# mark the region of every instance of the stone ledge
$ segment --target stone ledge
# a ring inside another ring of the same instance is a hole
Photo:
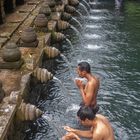
[[[5,137],[8,131],[10,125],[14,117],[16,110],[16,106],[17,105],[13,104],[8,105],[7,103],[3,103],[0,109],[0,140],[4,140]]]

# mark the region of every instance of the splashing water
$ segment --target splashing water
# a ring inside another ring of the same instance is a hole
[[[97,29],[103,27],[100,25],[86,25],[86,28]]]
[[[77,10],[76,11],[76,12],[80,17],[82,20],[83,21],[85,21],[82,14]]]
[[[101,38],[101,36],[96,34],[85,34],[84,36],[88,39],[97,39]]]
[[[58,81],[61,87],[62,87],[62,92],[63,90],[64,94],[69,94],[69,92],[64,85],[61,80],[60,80],[54,76],[53,79],[54,80]]]
[[[76,104],[72,104],[66,109],[66,113],[71,112],[69,111],[73,111],[77,112],[79,110],[80,106]]]
[[[86,6],[81,3],[79,3],[79,6],[83,8],[80,10],[84,10],[86,13],[86,15],[89,15],[89,13],[86,7],[84,7]]]
[[[43,114],[42,116],[42,120],[43,119],[48,122],[48,125],[49,123],[51,127],[52,125],[54,129],[55,127],[55,133],[60,137],[61,137],[65,134],[61,131],[63,129],[61,127],[63,126],[58,126],[58,123],[56,127],[56,125],[55,121],[54,123],[53,120],[52,116],[49,115],[51,114]]]
[[[89,2],[88,4],[86,0],[81,0],[83,1],[86,6],[87,4],[87,6],[90,11],[91,8],[89,4]]]
[[[67,58],[62,54],[59,55],[65,60],[68,65],[70,72],[70,76],[71,74],[72,79],[74,79],[74,76],[71,65]]]
[[[65,39],[68,43],[72,49],[74,48],[72,43],[71,42],[68,38],[65,38]]]
[[[80,28],[81,29],[82,29],[82,25],[76,18],[72,17],[71,19],[77,23]]]
[[[97,50],[101,48],[102,48],[102,46],[89,44],[86,46],[84,47],[91,50]]]

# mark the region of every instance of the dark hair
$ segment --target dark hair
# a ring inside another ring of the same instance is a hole
[[[88,62],[83,62],[85,61],[81,62],[78,64],[80,71],[85,71],[89,73],[90,73],[91,69],[90,71],[90,66]]]
[[[93,120],[95,117],[96,113],[94,113],[91,107],[87,106],[84,106],[80,107],[80,108],[77,113],[77,115],[80,119],[84,121],[86,119]]]

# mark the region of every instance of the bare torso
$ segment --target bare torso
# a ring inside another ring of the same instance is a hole
[[[97,99],[96,101],[98,91],[99,89],[100,84],[99,79],[95,78],[97,77],[92,76],[92,77],[87,83],[85,86],[84,92],[87,93],[88,93],[88,89],[89,90],[91,91],[90,95],[91,93],[91,101],[87,104],[93,107],[96,107],[97,103]]]
[[[96,117],[97,118],[96,123],[97,124],[96,128],[93,128],[93,140],[94,140],[94,139],[97,135],[101,135],[99,137],[101,138],[98,140],[114,140],[114,137],[113,130],[108,120],[108,119],[103,116],[99,114],[97,114]]]

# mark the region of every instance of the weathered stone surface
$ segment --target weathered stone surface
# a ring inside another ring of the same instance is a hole
[[[16,12],[16,13],[9,14],[6,18],[6,22],[9,23],[14,23],[23,22],[21,21],[25,20],[25,18],[26,18],[28,14],[26,13],[20,13]]]
[[[45,44],[50,45],[51,39],[51,33],[47,33],[45,36],[44,40],[43,44],[44,42],[43,46],[47,45]]]
[[[0,69],[19,69],[22,65],[24,63],[23,59],[13,62],[10,62],[0,61]]]
[[[9,39],[5,37],[0,37],[0,49],[2,47],[4,43]]]
[[[8,37],[8,38],[12,35],[19,25],[19,23],[10,24],[9,22],[9,24],[7,23],[0,26],[0,37]]]
[[[38,4],[41,2],[37,0],[29,0],[31,1],[27,1],[28,6],[29,5],[33,5]]]
[[[17,44],[13,42],[9,42],[3,47],[2,52],[2,57],[5,62],[14,62],[19,61],[21,57],[21,53],[17,45],[15,45]]]
[[[51,13],[51,19],[54,20],[60,20],[61,16],[61,13],[59,12],[55,12]]]
[[[10,95],[10,93],[14,90],[19,90],[20,88],[19,84],[20,86],[20,80],[22,75],[21,71],[17,70],[13,70],[1,69],[0,74],[0,80],[1,80],[3,84],[3,88],[5,92],[6,95]]]
[[[52,20],[51,19],[48,23],[48,31],[56,31],[56,26],[57,22]]]
[[[22,42],[20,44],[19,47],[28,47],[32,48],[33,47],[34,48],[38,46],[39,41],[38,40],[34,40],[36,41],[30,42],[28,43],[20,41]]]
[[[25,13],[27,12],[30,12],[37,6],[35,5],[24,5],[21,7],[19,7],[21,8],[17,11]]]
[[[21,36],[21,31],[27,27],[31,26],[33,25],[33,21],[38,13],[39,9],[40,9],[41,5],[40,6],[41,1],[35,0],[29,0],[31,1],[26,1],[27,7],[26,5],[26,9],[22,6],[18,6],[16,9],[21,12],[18,13],[18,18],[17,20],[15,16],[13,21],[12,22],[12,18],[6,17],[9,24],[0,25],[0,47],[4,47],[2,46],[8,41],[14,40],[17,44],[19,42],[20,34]],[[26,68],[26,65],[21,65],[23,66],[19,69],[21,70],[13,70],[1,69],[0,72],[0,80],[4,81],[3,82],[3,88],[7,97],[13,91],[22,90],[21,86],[22,86],[20,82],[21,82],[21,78],[23,74],[26,74],[30,72],[31,71]],[[15,116],[16,106],[17,105],[9,105],[8,106],[7,101],[5,101],[4,104],[0,104],[0,139],[2,140],[6,139],[7,135],[9,135],[9,133],[7,133],[9,130],[9,126],[10,126],[14,116]],[[40,64],[42,60],[42,56],[43,38],[44,34],[39,37],[39,47],[40,48],[32,48],[35,49],[35,64],[38,65]],[[22,51],[26,48],[18,48],[21,50],[22,54],[22,58],[25,60],[27,51]],[[25,95],[26,90],[22,91]],[[29,50],[29,53],[31,53],[32,49]],[[28,84],[27,80],[25,84],[27,84],[28,86]],[[25,15],[24,14],[28,16],[22,16],[20,15]],[[1,56],[0,59],[2,59]],[[22,8],[21,10],[19,9]]]
[[[6,136],[9,129],[9,127],[12,121],[16,111],[16,105],[15,104],[11,105],[10,105],[6,103],[2,104],[2,105],[0,109],[0,137],[1,135],[0,139],[3,140],[4,140],[5,136]]]

